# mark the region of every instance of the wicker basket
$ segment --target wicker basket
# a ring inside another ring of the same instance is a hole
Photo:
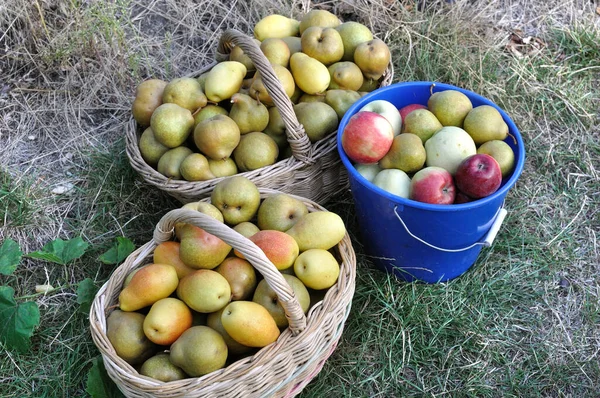
[[[293,156],[269,166],[240,174],[250,179],[259,187],[275,189],[304,197],[322,204],[348,185],[347,174],[339,158],[335,134],[314,143],[310,142],[302,126],[298,121],[293,110],[293,104],[286,94],[269,62],[252,38],[231,28],[225,31],[220,39],[216,57],[217,61],[227,59],[230,49],[239,45],[252,60],[276,106],[279,110],[286,127],[286,134]],[[173,180],[164,176],[146,163],[140,154],[138,143],[141,132],[132,116],[126,127],[126,151],[132,166],[146,182],[164,191],[184,203],[198,200],[209,196],[214,186],[225,177],[198,182],[190,182],[183,180]],[[393,67],[391,61],[379,86],[386,86],[392,83],[393,75]],[[195,74],[195,76],[211,69],[214,63]]]
[[[340,338],[351,307],[351,301],[354,293],[356,258],[348,233],[336,247],[335,254],[341,266],[339,279],[326,293],[323,300],[315,304],[305,317],[291,289],[281,274],[256,245],[226,225],[198,212],[185,209],[175,209],[166,214],[156,226],[153,239],[132,253],[101,288],[94,299],[90,313],[90,324],[93,341],[101,352],[107,372],[123,393],[129,397],[242,397],[292,397],[298,394],[318,373],[335,348]],[[263,276],[269,285],[277,294],[289,320],[289,327],[283,331],[276,342],[259,350],[255,355],[243,358],[224,368],[199,378],[190,378],[166,383],[141,375],[130,365],[117,355],[106,335],[106,318],[116,305],[125,278],[129,272],[149,262],[155,246],[172,238],[174,225],[179,222],[191,223],[219,237],[243,254]],[[295,196],[306,204],[310,212],[326,210],[314,202],[301,197]],[[279,191],[260,189],[262,199]]]

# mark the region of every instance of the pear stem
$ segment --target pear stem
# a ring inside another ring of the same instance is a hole
[[[515,136],[509,132],[506,134],[509,136],[513,139],[513,143],[516,145],[517,145],[517,141]]]

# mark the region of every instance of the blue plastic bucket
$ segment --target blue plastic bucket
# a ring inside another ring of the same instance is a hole
[[[337,146],[342,161],[347,171],[357,214],[359,228],[366,253],[377,267],[407,281],[420,281],[431,283],[447,281],[463,274],[474,264],[483,246],[489,246],[494,239],[506,214],[503,204],[509,189],[514,186],[522,171],[525,159],[525,152],[522,138],[515,124],[505,112],[491,101],[475,93],[451,85],[431,82],[409,82],[394,84],[374,91],[364,96],[351,106],[340,122],[337,135]],[[369,102],[375,100],[387,100],[398,108],[415,103],[426,105],[431,93],[448,89],[459,90],[470,98],[473,106],[486,105],[494,106],[500,113],[509,127],[510,134],[505,141],[511,146],[515,154],[515,166],[512,174],[503,179],[501,187],[493,194],[487,197],[463,204],[437,205],[418,202],[393,195],[373,184],[357,172],[341,146],[341,135],[350,118]]]

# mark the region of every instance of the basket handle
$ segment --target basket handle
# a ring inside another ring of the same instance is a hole
[[[274,71],[270,63],[263,53],[259,46],[254,42],[252,38],[234,29],[229,29],[224,31],[219,40],[216,57],[218,61],[223,61],[228,59],[231,49],[235,46],[241,47],[244,52],[253,62],[262,79],[266,89],[280,113],[286,128],[286,134],[293,156],[300,161],[307,163],[313,163],[313,148],[304,128],[299,122],[293,109],[293,105],[290,99],[285,92]]]
[[[292,335],[296,335],[306,328],[306,317],[293,291],[280,272],[271,262],[260,248],[250,240],[228,226],[200,212],[187,209],[176,209],[168,212],[159,221],[154,231],[153,240],[158,244],[171,240],[175,225],[180,222],[187,223],[203,229],[207,232],[216,236],[242,253],[245,257],[262,275],[268,284],[276,293],[279,301],[284,309]]]

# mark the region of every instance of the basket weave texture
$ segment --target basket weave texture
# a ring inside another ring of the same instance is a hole
[[[312,144],[295,115],[292,102],[286,94],[271,65],[252,38],[234,29],[225,30],[220,39],[216,55],[217,62],[228,59],[229,53],[234,46],[238,46],[250,57],[261,76],[264,84],[280,113],[285,124],[287,139],[293,155],[276,163],[253,171],[238,173],[253,181],[258,187],[274,189],[287,193],[294,194],[323,204],[342,189],[348,187],[348,177],[337,152],[336,133]],[[141,132],[132,116],[126,126],[126,152],[132,166],[146,182],[160,189],[184,203],[195,201],[209,196],[215,185],[225,177],[196,182],[169,179],[147,164],[142,157],[138,145]],[[382,78],[381,87],[391,84],[393,77],[393,67],[391,61]],[[199,75],[211,69],[216,62],[193,75]]]
[[[153,239],[129,255],[122,265],[118,267],[96,295],[90,311],[90,328],[93,340],[101,352],[106,370],[110,377],[127,397],[290,397],[296,396],[320,371],[325,361],[333,352],[340,338],[351,307],[355,286],[356,258],[348,233],[334,250],[340,266],[340,274],[336,284],[329,288],[322,301],[315,304],[305,317],[292,290],[281,274],[254,243],[224,224],[199,212],[186,209],[175,209],[165,214],[155,228]],[[117,306],[119,294],[126,276],[133,270],[151,262],[153,250],[158,244],[172,239],[175,224],[180,222],[193,224],[220,238],[243,254],[277,294],[289,321],[289,327],[283,330],[277,341],[259,350],[255,355],[243,358],[221,369],[199,378],[190,378],[166,383],[141,375],[130,365],[117,355],[106,334],[107,328],[106,320],[111,311]],[[307,205],[310,212],[327,210],[316,203],[305,198],[294,196]],[[267,189],[260,189],[262,199],[281,192]]]

